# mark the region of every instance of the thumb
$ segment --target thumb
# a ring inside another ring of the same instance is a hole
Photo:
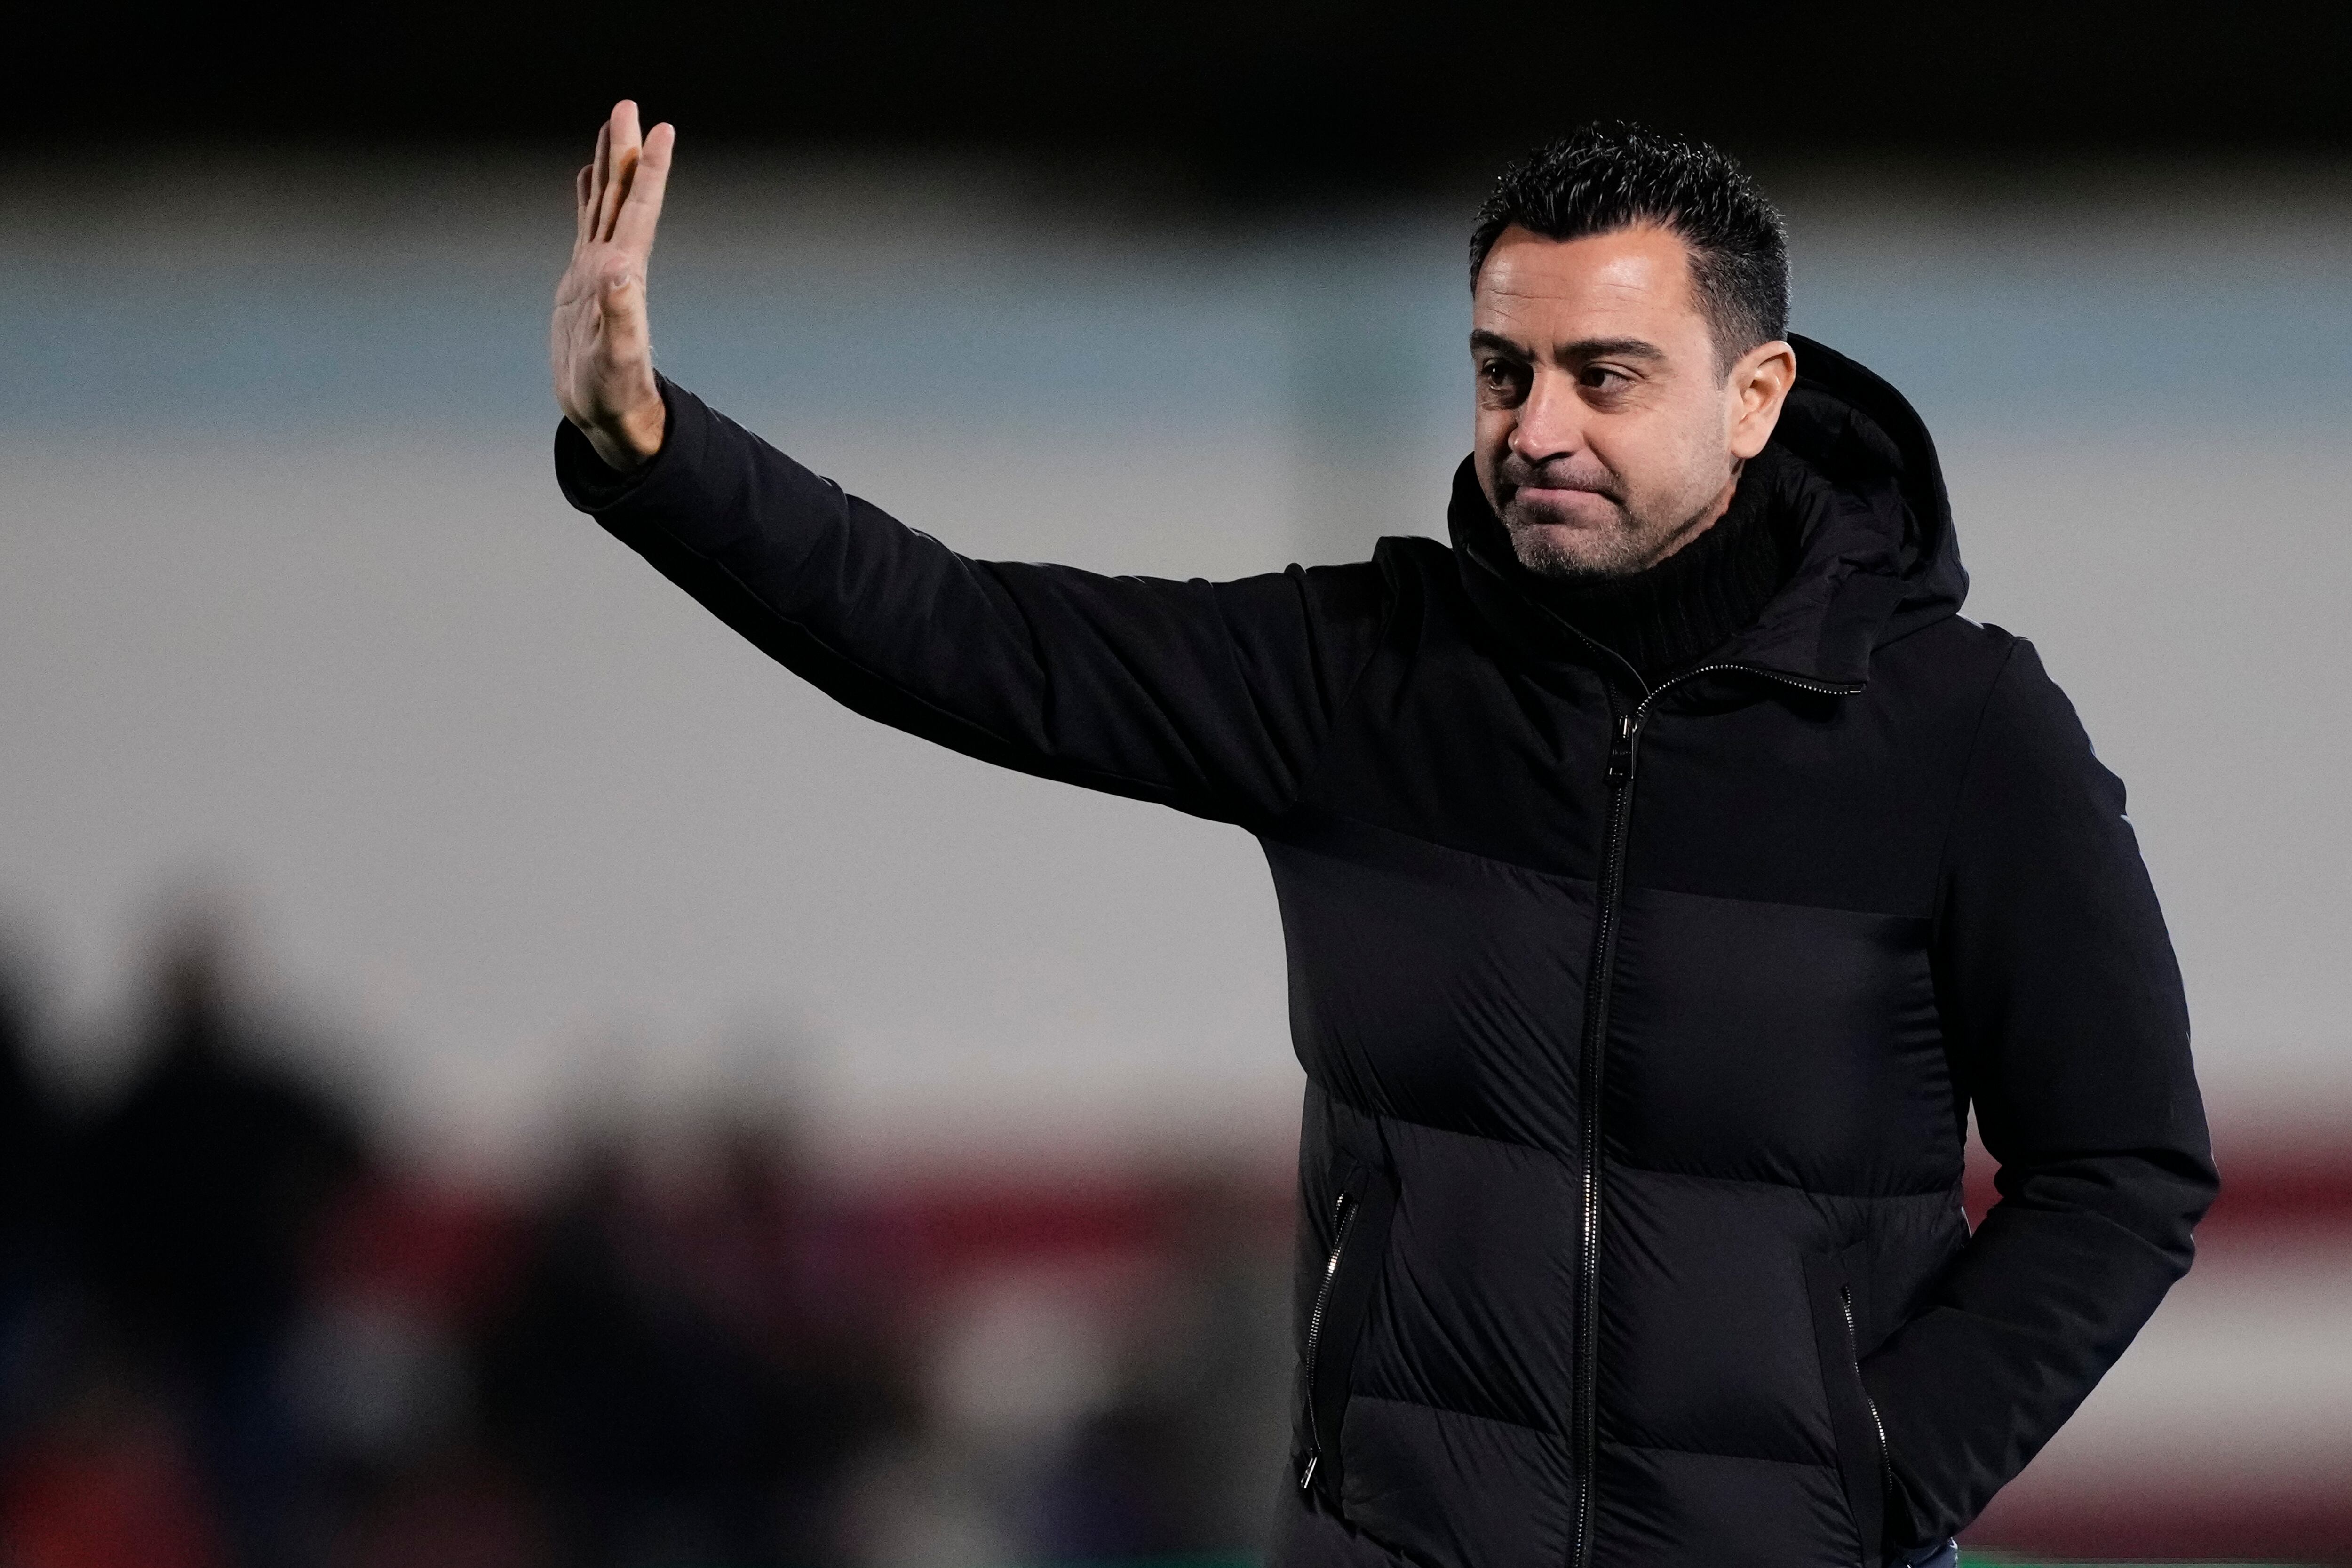
[[[632,258],[621,254],[611,258],[599,277],[599,312],[610,325],[642,322],[645,312],[645,283],[642,267]]]
[[[603,342],[609,364],[622,364],[645,353],[649,334],[645,317],[645,268],[624,257],[614,257],[597,279],[597,334]]]

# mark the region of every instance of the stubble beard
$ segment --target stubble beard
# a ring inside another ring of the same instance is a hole
[[[1514,517],[1509,514],[1521,509],[1507,507],[1504,520],[1514,552],[1525,569],[1549,580],[1567,583],[1594,582],[1631,576],[1652,564],[1656,552],[1646,531],[1619,509],[1619,515],[1603,532],[1580,529],[1573,545],[1548,518]]]
[[[1611,514],[1603,527],[1567,527],[1551,510],[1526,505],[1517,494],[1534,477],[1507,459],[1499,477],[1510,490],[1498,512],[1517,557],[1526,569],[1550,581],[1571,584],[1601,582],[1633,576],[1659,563],[1695,538],[1721,509],[1716,498],[1686,516],[1679,506],[1663,515],[1633,506],[1615,488],[1612,479],[1576,478],[1564,482],[1608,503]]]
[[[1597,490],[1588,491],[1608,501],[1612,515],[1601,528],[1565,526],[1551,510],[1526,506],[1514,498],[1500,511],[1516,557],[1527,570],[1552,581],[1574,584],[1612,580],[1633,575],[1662,561],[1688,534],[1690,519],[1666,520],[1642,516],[1619,497]]]

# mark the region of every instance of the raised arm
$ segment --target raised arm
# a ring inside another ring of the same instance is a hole
[[[1253,826],[1282,813],[1306,780],[1334,712],[1373,651],[1388,597],[1377,565],[1318,568],[1223,584],[1104,576],[1059,566],[971,561],[843,491],[652,372],[644,273],[670,162],[667,126],[636,145],[635,107],[624,102],[600,137],[596,162],[580,175],[578,240],[556,301],[551,355],[565,422],[557,434],[556,466],[567,497],[763,650],[856,710],[991,763]]]

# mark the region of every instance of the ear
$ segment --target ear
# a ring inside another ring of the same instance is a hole
[[[1729,445],[1732,455],[1742,460],[1755,457],[1769,440],[1796,375],[1795,352],[1790,343],[1776,339],[1749,350],[1734,366],[1727,381],[1731,422]]]

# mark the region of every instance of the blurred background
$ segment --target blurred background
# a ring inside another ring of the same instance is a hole
[[[434,8],[275,24],[46,6],[18,26],[20,146],[0,194],[0,1559],[9,1568],[1247,1563],[1279,1486],[1291,1363],[1286,1286],[1296,1104],[1277,919],[1255,848],[1236,832],[981,767],[855,720],[793,682],[560,500],[550,476],[544,312],[569,244],[569,177],[616,95],[683,132],[653,288],[667,372],[841,482],[971,553],[1210,577],[1362,556],[1381,533],[1434,531],[1466,434],[1465,239],[1486,179],[1521,145],[1591,114],[1630,114],[1712,137],[1747,159],[1792,220],[1798,325],[1894,380],[1938,435],[1974,586],[1969,612],[2032,636],[2120,774],[2181,954],[2226,1184],[2195,1270],[2085,1407],[1972,1532],[1979,1556],[2352,1562],[2352,700],[2340,631],[2352,557],[2352,29],[2342,8],[2179,19],[2154,8],[1477,12],[1276,1],[1244,7]]]

